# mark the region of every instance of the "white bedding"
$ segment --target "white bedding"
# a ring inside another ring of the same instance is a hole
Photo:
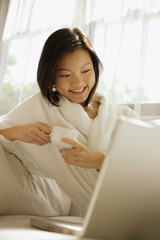
[[[4,150],[3,146],[0,143],[0,215],[9,214],[19,214],[45,216],[51,216],[68,215],[70,210],[71,204],[71,200],[61,191],[57,185],[54,180],[35,176],[29,174],[20,161],[12,154],[10,154]]]
[[[21,215],[13,216],[10,215],[6,216],[0,216],[0,240],[46,240],[61,240],[65,239],[70,240],[77,240],[77,237],[69,235],[59,234],[51,232],[44,231],[34,228],[30,226],[30,216],[25,215],[19,216]],[[37,217],[35,216],[31,216],[35,218]]]

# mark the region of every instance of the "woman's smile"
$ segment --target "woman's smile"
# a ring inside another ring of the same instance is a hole
[[[80,95],[84,93],[87,87],[87,86],[84,87],[80,89],[74,90],[70,90],[68,91],[75,95]]]

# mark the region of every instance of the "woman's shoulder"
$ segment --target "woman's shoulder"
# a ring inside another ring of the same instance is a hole
[[[46,101],[40,92],[31,96],[18,105],[5,115],[4,115],[2,120],[4,121],[11,122],[13,125],[18,124],[27,123],[35,121],[43,121],[47,122],[47,118],[48,120],[50,115],[54,116],[53,115],[53,111],[55,111],[53,107]]]
[[[38,101],[44,101],[45,100],[42,95],[41,92],[38,92],[30,96],[26,99],[23,101],[22,102],[20,105],[24,104],[25,103],[33,102]]]
[[[134,118],[138,118],[138,117],[135,111],[128,106],[124,104],[115,104],[111,102],[104,92],[96,92],[93,97],[93,100],[98,102],[101,104],[99,105],[104,105],[107,109],[111,108],[115,110],[117,112],[117,116],[124,116]]]
[[[49,105],[40,92],[37,93],[29,97],[22,102],[18,105],[14,107],[11,111],[6,114],[7,117],[17,115],[26,116],[26,113],[28,116],[28,112],[30,115],[34,114],[38,114],[38,112],[43,112],[44,108],[46,112],[49,107],[50,109]]]
[[[39,92],[35,93],[36,94],[30,96],[19,104],[19,105],[16,106],[15,109],[18,108],[23,108],[27,107],[34,108],[37,106],[41,106],[48,105],[47,101],[44,98],[41,93],[42,92]]]
[[[114,104],[115,108],[116,106],[118,116],[122,116],[121,115],[132,118],[138,118],[138,117],[135,111],[128,106],[124,104]]]

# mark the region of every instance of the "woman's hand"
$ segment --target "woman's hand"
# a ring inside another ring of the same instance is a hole
[[[67,138],[62,138],[62,142],[63,141],[72,145],[74,147],[72,148],[60,149],[59,151],[67,164],[69,164],[85,168],[91,168],[100,169],[102,165],[105,155],[94,151],[74,140]]]
[[[1,134],[7,139],[11,141],[19,140],[22,141],[29,143],[33,143],[39,145],[43,145],[51,142],[49,134],[51,133],[52,128],[48,124],[40,122],[36,122],[34,123],[22,125],[19,125],[4,129],[0,130],[0,134]]]

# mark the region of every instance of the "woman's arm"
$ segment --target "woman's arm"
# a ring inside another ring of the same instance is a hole
[[[4,136],[7,140],[12,141],[18,140],[23,141],[29,143],[33,143],[38,145],[42,145],[52,142],[50,141],[50,137],[49,135],[52,129],[48,124],[40,122],[34,122],[36,123],[22,125],[18,125],[4,129],[0,129],[0,134]]]
[[[101,169],[102,164],[105,156],[104,154],[100,153],[94,151],[74,140],[66,138],[62,138],[63,141],[72,145],[74,147],[72,148],[63,149],[59,150],[59,151],[67,164],[69,164],[77,166],[86,168],[90,168]]]

